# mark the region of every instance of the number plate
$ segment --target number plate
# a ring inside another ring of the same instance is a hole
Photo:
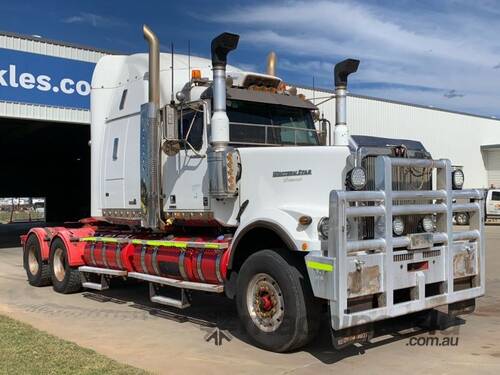
[[[408,249],[413,250],[418,249],[429,248],[433,246],[433,234],[431,233],[419,233],[417,234],[411,234],[409,235],[410,241],[410,245],[409,243]]]

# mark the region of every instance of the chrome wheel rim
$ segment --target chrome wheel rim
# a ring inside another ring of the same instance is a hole
[[[65,262],[64,253],[63,249],[59,248],[57,248],[54,253],[53,267],[53,271],[55,276],[57,280],[61,282],[64,280],[65,276]]]
[[[29,270],[32,275],[37,275],[39,270],[39,265],[38,260],[36,254],[35,246],[31,246],[28,251],[28,262]]]
[[[284,303],[283,294],[277,282],[270,276],[264,273],[260,273],[253,276],[248,285],[247,292],[247,304],[248,312],[254,324],[263,332],[274,332],[279,328],[283,321],[285,304]]]

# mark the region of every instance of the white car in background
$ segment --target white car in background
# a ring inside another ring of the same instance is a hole
[[[500,219],[500,189],[488,189],[486,197],[486,207],[485,211],[486,215],[486,221],[495,222]],[[457,225],[469,225],[469,217],[468,213],[457,213],[455,216],[455,221]]]

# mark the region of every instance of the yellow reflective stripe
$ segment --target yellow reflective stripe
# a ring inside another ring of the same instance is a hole
[[[142,245],[155,246],[160,247],[158,246],[171,247],[186,248],[188,243],[184,242],[174,241],[167,241],[147,240],[132,240],[132,244]]]
[[[216,244],[207,243],[206,245],[205,243],[205,248],[212,249],[217,249],[222,248],[222,244],[214,243]]]
[[[111,243],[117,243],[118,241],[117,239],[113,238],[102,238],[101,240],[102,242]]]
[[[211,249],[222,249],[227,248],[227,243],[213,243],[195,242],[173,241],[146,240],[131,240],[132,244],[141,245],[156,246],[173,247],[182,248],[195,247]]]
[[[334,268],[333,265],[329,264],[312,261],[306,261],[306,264],[308,268],[316,269],[319,270],[323,271],[332,272]]]
[[[83,237],[85,238],[81,238],[80,241],[85,242],[98,242],[113,243],[117,243],[119,242],[118,239],[114,238],[96,237]]]

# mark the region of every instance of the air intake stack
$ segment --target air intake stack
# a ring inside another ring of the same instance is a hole
[[[357,71],[360,61],[353,59],[346,59],[336,64],[334,68],[335,91],[336,109],[336,118],[334,134],[334,144],[337,146],[345,146],[349,144],[349,134],[347,126],[347,104],[346,106],[348,76]]]
[[[228,33],[223,33],[212,40],[211,47],[213,78],[213,114],[211,120],[211,146],[216,149],[221,147],[225,147],[229,142],[229,120],[226,113],[226,73],[227,57],[228,53],[236,49],[239,39],[239,35]]]
[[[236,49],[239,39],[239,35],[228,33],[223,33],[212,40],[211,49],[212,58],[213,80],[212,88],[213,96],[213,113],[211,120],[210,148],[207,152],[209,175],[209,190],[211,197],[221,199],[228,198],[236,195],[236,180],[235,173],[237,168],[235,155],[232,148],[228,146],[229,142],[229,120],[226,111],[226,75],[227,55],[232,51]]]

